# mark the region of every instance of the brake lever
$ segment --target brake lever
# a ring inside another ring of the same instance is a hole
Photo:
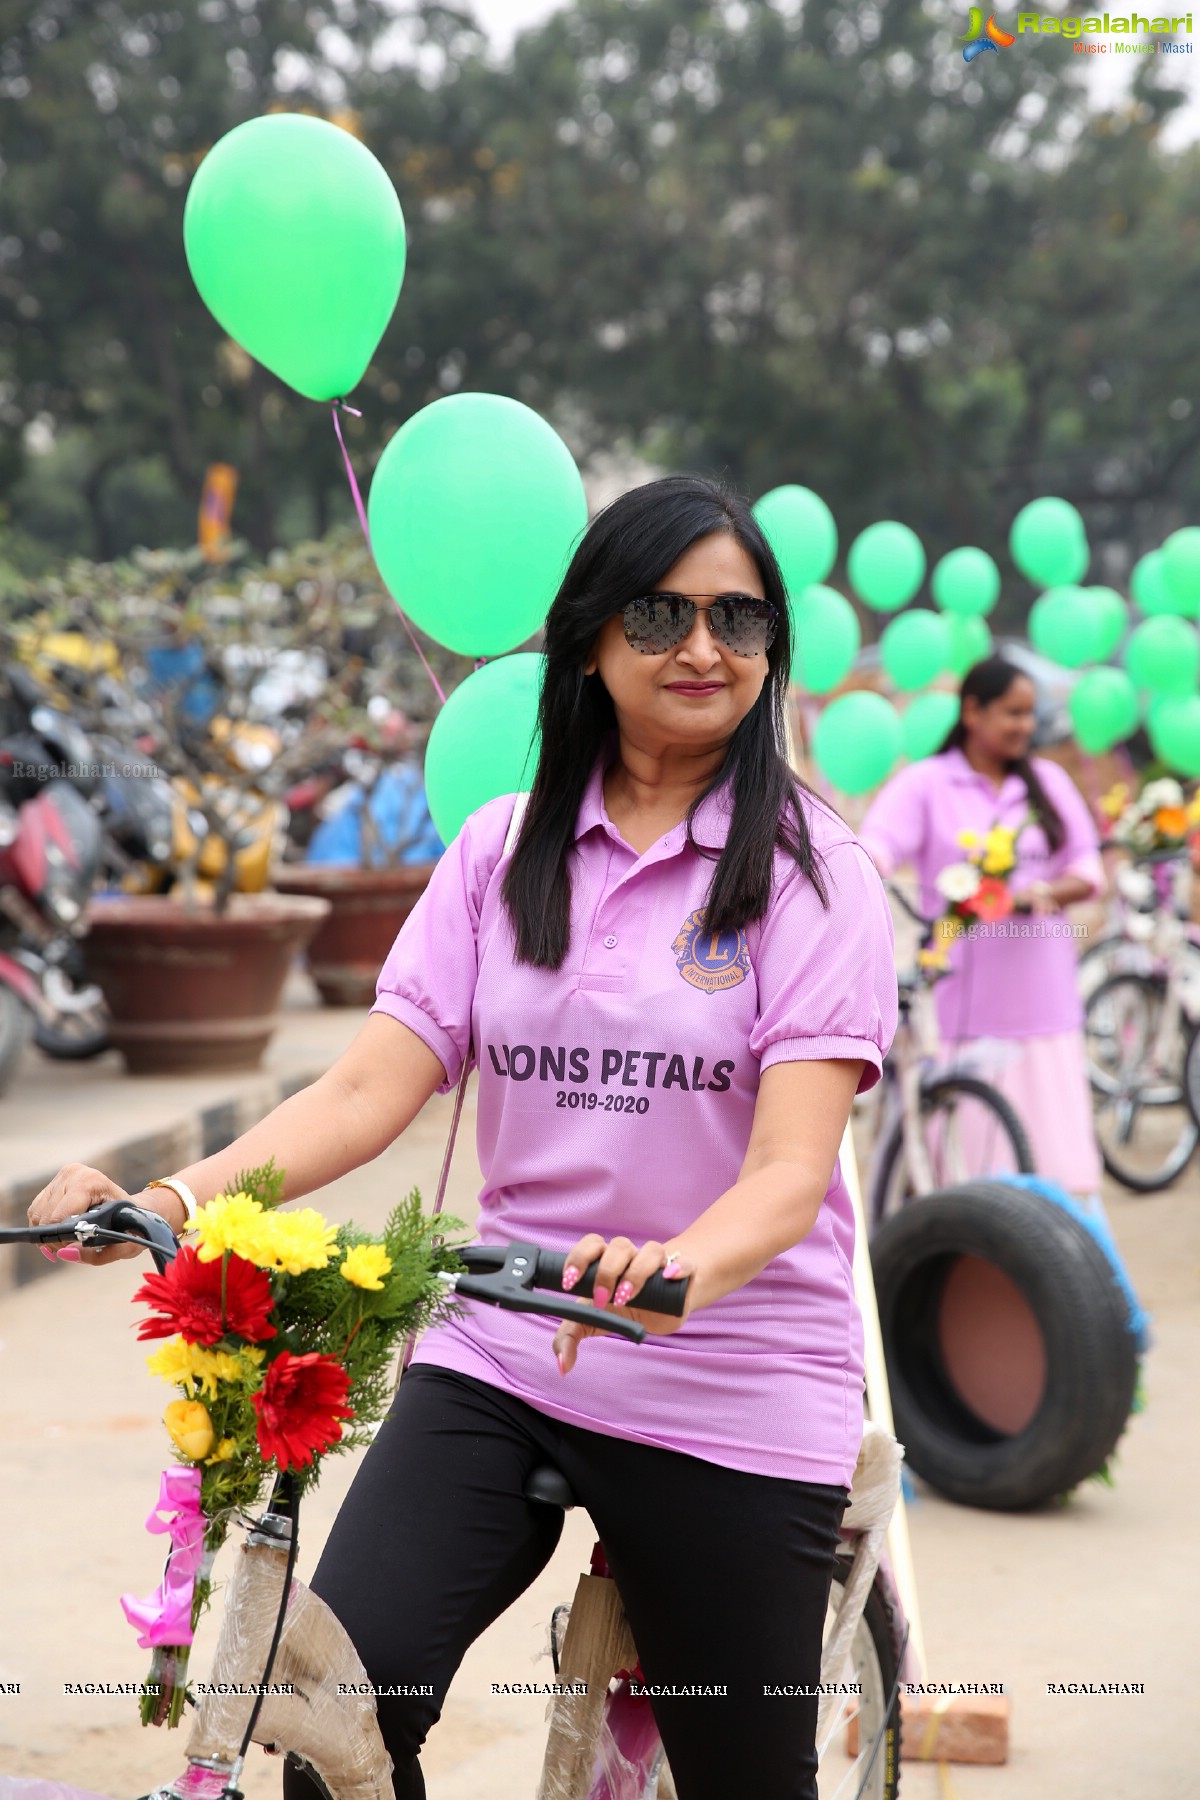
[[[559,1294],[535,1292],[532,1284],[537,1265],[537,1249],[535,1245],[515,1243],[509,1246],[503,1262],[494,1272],[481,1274],[440,1272],[439,1279],[458,1295],[503,1307],[507,1311],[532,1313],[578,1323],[624,1337],[631,1342],[642,1343],[647,1329],[639,1323]]]

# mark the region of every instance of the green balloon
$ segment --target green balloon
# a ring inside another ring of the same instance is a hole
[[[933,691],[915,696],[906,709],[901,720],[903,751],[910,761],[919,760],[937,752],[951,729],[958,721],[960,710],[959,697],[953,693]]]
[[[1082,749],[1090,754],[1105,753],[1136,730],[1139,718],[1138,697],[1133,683],[1123,670],[1108,668],[1093,668],[1086,671],[1075,684],[1069,700],[1069,708],[1078,741]]]
[[[880,640],[880,652],[883,666],[896,686],[903,690],[914,690],[925,686],[948,667],[951,653],[951,636],[947,618],[923,608],[915,608],[896,617],[885,627]]]
[[[1000,573],[992,557],[982,549],[966,546],[953,550],[942,557],[932,572],[931,587],[935,602],[944,612],[966,616],[987,614],[993,609],[999,597],[1001,584]]]
[[[1195,629],[1180,618],[1164,615],[1149,618],[1137,626],[1130,637],[1125,650],[1126,666],[1133,681],[1158,695],[1176,697],[1194,693],[1200,673],[1200,640]]]
[[[1083,520],[1075,507],[1065,500],[1048,496],[1029,502],[1015,517],[1010,532],[1010,550],[1014,563],[1029,580],[1040,586],[1053,587],[1078,582],[1087,569],[1090,554]]]
[[[902,740],[900,720],[895,708],[878,693],[857,690],[833,700],[823,710],[817,722],[813,740],[813,754],[818,766],[833,786],[850,796],[873,789],[888,776],[900,755]]]
[[[199,293],[219,324],[241,347],[306,398],[327,401],[349,394],[362,378],[394,310],[404,276],[406,253],[405,228],[399,200],[385,169],[363,144],[335,125],[308,115],[279,113],[250,120],[223,135],[203,159],[192,182],[184,211],[184,251]]]
[[[778,561],[788,595],[795,600],[810,584],[822,583],[834,565],[838,544],[837,528],[831,511],[819,496],[803,486],[788,484],[769,491],[756,502],[752,511]]]
[[[1166,539],[1162,547],[1162,574],[1165,587],[1177,604],[1175,609],[1194,617],[1200,612],[1200,527],[1190,526],[1177,530]]]
[[[1084,588],[1071,585],[1051,588],[1037,599],[1030,611],[1028,622],[1029,637],[1035,648],[1050,659],[1068,668],[1076,668],[1098,660],[1100,638],[1099,619]]]
[[[372,548],[381,576],[400,609],[438,642],[465,655],[500,655],[525,641],[542,626],[588,516],[582,479],[564,442],[538,414],[515,400],[484,393],[464,393],[437,400],[409,419],[386,445],[371,484],[368,511]]]
[[[1130,572],[1130,588],[1133,599],[1141,611],[1148,616],[1171,615],[1182,616],[1191,609],[1178,601],[1166,582],[1163,550],[1155,550],[1141,557]]]
[[[867,605],[878,611],[894,611],[912,599],[924,578],[926,566],[925,552],[918,537],[907,525],[894,521],[880,521],[864,529],[851,545],[847,559],[847,573],[852,586]]]
[[[835,590],[815,582],[790,603],[792,635],[791,681],[813,694],[823,693],[836,686],[849,672],[861,646],[861,628],[851,603]]]
[[[1082,590],[1087,597],[1092,613],[1096,637],[1096,661],[1103,661],[1114,654],[1128,628],[1128,609],[1121,595],[1114,589],[1104,586],[1089,586]]]
[[[948,615],[946,621],[950,636],[949,669],[960,678],[975,664],[989,655],[993,647],[992,635],[984,620],[977,616]]]
[[[545,658],[538,653],[521,653],[502,657],[474,671],[452,691],[436,718],[427,743],[424,773],[429,810],[442,840],[449,845],[471,812],[500,795],[530,788],[541,745],[536,718]]]
[[[1147,725],[1148,736],[1154,753],[1162,762],[1189,779],[1200,776],[1200,696],[1163,698],[1152,707]]]

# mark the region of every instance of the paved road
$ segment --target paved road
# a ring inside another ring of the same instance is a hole
[[[968,1511],[922,1491],[909,1511],[932,1680],[1004,1680],[1012,1695],[1012,1757],[1006,1768],[953,1768],[946,1788],[933,1769],[904,1764],[905,1800],[1087,1800],[1103,1795],[1190,1800],[1200,1792],[1184,1721],[1194,1714],[1195,1621],[1200,1617],[1200,1566],[1190,1534],[1198,1473],[1193,1374],[1200,1365],[1200,1178],[1193,1168],[1171,1194],[1138,1200],[1109,1191],[1109,1211],[1143,1301],[1153,1311],[1156,1341],[1147,1369],[1148,1409],[1127,1432],[1113,1492],[1090,1483],[1063,1508],[1019,1518]],[[142,1265],[127,1262],[99,1272],[63,1266],[45,1280],[0,1298],[0,1546],[0,1689],[19,1682],[20,1694],[0,1692],[0,1773],[58,1779],[114,1796],[137,1795],[176,1771],[180,1738],[139,1729],[130,1698],[63,1695],[64,1682],[138,1680],[146,1665],[117,1604],[121,1591],[150,1592],[161,1574],[160,1550],[142,1529],[163,1464],[162,1387],[146,1373],[126,1300]],[[431,1800],[526,1800],[534,1791],[544,1725],[542,1700],[492,1694],[492,1685],[549,1678],[549,1660],[538,1662],[552,1605],[569,1598],[592,1543],[587,1519],[574,1513],[545,1575],[470,1651],[424,1756]],[[398,1146],[321,1197],[329,1216],[378,1224],[395,1194],[415,1180],[431,1198],[451,1102],[435,1098]],[[299,1572],[310,1572],[353,1467],[336,1458],[307,1507]],[[471,1118],[464,1117],[449,1206],[471,1219],[477,1178]],[[1144,1697],[1050,1697],[1049,1681],[1143,1681]],[[278,1794],[278,1765],[256,1756],[245,1784],[249,1800]],[[210,1622],[196,1650],[196,1673],[204,1674],[216,1632]],[[69,1121],[61,1124],[63,1157],[77,1152]]]

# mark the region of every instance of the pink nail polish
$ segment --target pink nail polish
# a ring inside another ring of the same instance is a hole
[[[676,1259],[673,1256],[664,1266],[662,1273],[668,1278],[677,1278],[682,1274],[682,1270]]]
[[[52,1261],[56,1260],[56,1251],[53,1247],[46,1245],[38,1246],[40,1253],[45,1258]]]
[[[596,1286],[593,1291],[593,1296],[594,1304],[598,1307],[603,1307],[607,1304],[609,1297],[609,1290],[603,1286]]]
[[[77,1245],[68,1245],[61,1248],[58,1252],[59,1261],[78,1262],[80,1259],[80,1251]]]
[[[572,1266],[567,1266],[563,1272],[561,1280],[562,1290],[569,1292],[575,1286],[580,1278],[580,1271]]]
[[[556,1353],[556,1360],[558,1364],[560,1375],[565,1376],[566,1372],[563,1357],[561,1354]]]
[[[621,1306],[627,1304],[633,1292],[633,1286],[628,1280],[622,1280],[617,1289],[614,1296],[614,1305]]]

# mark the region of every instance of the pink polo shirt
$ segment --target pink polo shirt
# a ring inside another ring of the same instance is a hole
[[[1018,915],[952,947],[949,973],[935,988],[939,1030],[946,1041],[988,1036],[1020,1038],[1080,1029],[1083,1014],[1077,979],[1077,944],[1064,917]],[[956,836],[966,828],[983,835],[994,823],[1017,828],[1030,810],[1025,785],[1018,775],[1008,775],[999,790],[955,748],[908,765],[882,787],[864,818],[859,835],[881,869],[889,875],[903,864],[912,864],[921,883],[920,906],[930,917],[945,906],[933,883],[941,869],[967,856]],[[1032,763],[1066,828],[1063,848],[1051,855],[1041,826],[1031,825],[1022,830],[1016,844],[1015,887],[1072,873],[1090,882],[1095,893],[1106,887],[1097,832],[1085,801],[1063,767],[1037,757]]]
[[[409,1025],[445,1065],[444,1093],[457,1081],[470,1037],[480,1049],[476,1140],[483,1179],[477,1242],[527,1240],[563,1253],[586,1232],[667,1241],[736,1182],[749,1140],[761,1071],[778,1060],[863,1059],[862,1088],[873,1086],[896,1025],[892,921],[878,874],[848,828],[818,800],[802,796],[814,843],[824,856],[830,911],[788,857],[776,852],[776,885],[767,914],[741,932],[706,935],[700,921],[715,862],[688,848],[681,824],[639,856],[607,818],[599,759],[580,807],[572,859],[571,947],[557,973],[515,962],[512,930],[500,897],[512,797],[492,801],[469,817],[401,931],[380,975],[376,1008]],[[425,1332],[414,1358],[466,1373],[576,1426],[679,1451],[739,1470],[849,1486],[863,1430],[862,1332],[851,1276],[854,1230],[851,1203],[837,1167],[811,1233],[743,1287],[698,1312],[675,1334],[649,1337],[639,1346],[604,1337],[586,1339],[571,1374],[561,1377],[551,1348],[557,1321],[469,1303],[464,1318]],[[729,830],[727,786],[706,799],[693,826],[698,843],[720,848]]]

